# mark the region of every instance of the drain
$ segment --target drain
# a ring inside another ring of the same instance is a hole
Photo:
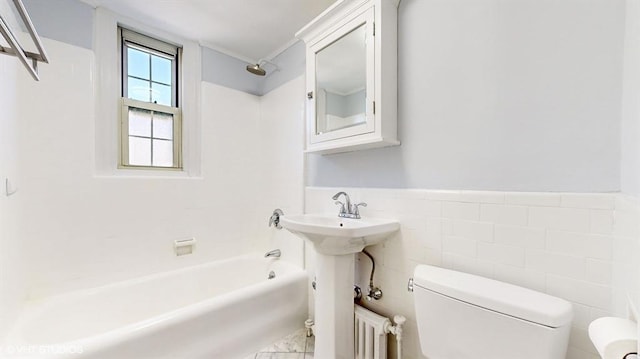
[[[272,279],[276,277],[276,275],[274,271],[270,271],[268,275],[268,279]]]

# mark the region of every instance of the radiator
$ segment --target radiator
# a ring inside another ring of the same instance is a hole
[[[392,325],[391,321],[387,318],[371,311],[359,305],[354,305],[355,317],[355,359],[387,359],[387,334],[390,333],[396,335],[397,345],[397,358],[401,359],[401,348],[402,326],[406,319],[400,315],[393,318],[397,325]]]

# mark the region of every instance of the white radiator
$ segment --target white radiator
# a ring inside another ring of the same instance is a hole
[[[371,311],[359,305],[354,305],[355,317],[355,359],[387,359],[387,333],[395,334],[397,342],[397,358],[401,359],[401,348],[402,326],[406,319],[401,316],[394,316],[395,327],[389,319]]]

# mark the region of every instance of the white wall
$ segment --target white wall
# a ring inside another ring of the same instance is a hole
[[[636,197],[625,195],[619,195],[617,199],[615,218],[612,265],[612,313],[620,317],[633,317],[640,320],[640,263],[638,259],[640,255],[640,200]]]
[[[21,119],[18,106],[18,94],[16,89],[18,80],[30,76],[20,66],[16,59],[6,56],[0,56],[0,77],[2,81],[0,88],[0,107],[2,111],[0,118],[0,241],[0,336],[5,333],[17,315],[25,294],[24,256],[23,243],[16,234],[22,220],[19,215],[22,191],[8,197],[5,191],[5,179],[9,179],[12,187],[16,186],[20,179],[20,154],[18,148],[18,129]]]
[[[256,188],[255,201],[247,209],[256,212],[256,225],[258,229],[253,237],[256,242],[254,247],[262,252],[276,248],[282,249],[283,257],[303,267],[304,249],[304,242],[286,230],[277,230],[266,226],[268,218],[275,208],[281,208],[285,214],[302,213],[303,209],[304,181],[303,159],[304,137],[302,136],[304,123],[304,75],[298,77],[276,88],[260,98],[260,120],[258,126],[259,136],[257,140],[258,159],[253,166],[259,166],[260,174],[252,180],[252,186]]]
[[[620,206],[625,208],[616,218],[616,235],[613,248],[614,252],[613,275],[614,282],[613,289],[614,311],[616,315],[623,316],[628,314],[628,302],[635,304],[636,312],[635,318],[640,319],[636,310],[640,310],[640,243],[640,0],[625,0],[625,15],[624,70],[622,105],[621,136],[621,189],[624,194],[620,199]],[[640,321],[637,329],[640,334]]]
[[[637,259],[629,262],[629,254],[613,252],[614,241],[624,241],[637,232],[637,224],[628,212],[631,207],[615,194],[594,194],[450,191],[357,188],[348,190],[353,202],[368,202],[368,207],[362,209],[362,215],[398,219],[401,224],[400,232],[381,244],[368,248],[376,260],[375,284],[383,289],[384,295],[380,301],[364,303],[377,311],[391,317],[397,313],[409,318],[403,336],[405,358],[421,358],[416,325],[413,297],[406,289],[406,284],[417,264],[429,264],[484,276],[526,287],[572,301],[575,314],[567,359],[598,359],[587,335],[587,327],[590,321],[601,316],[615,314],[626,316],[626,301],[622,313],[614,313],[616,299],[638,289],[618,280],[629,276],[614,276],[614,262],[637,269]],[[338,212],[330,196],[342,189],[334,188],[306,187],[305,209],[306,213],[329,213]],[[357,265],[358,284],[366,291],[371,264],[367,258],[359,255]],[[635,249],[633,240],[618,248]],[[307,255],[313,259],[313,249],[309,245]],[[309,267],[312,276],[315,268]]]
[[[315,186],[420,188],[598,192],[617,191],[620,187],[620,112],[624,26],[624,0],[518,0],[512,1],[490,0],[403,0],[399,6],[398,63],[399,134],[402,146],[326,156],[309,156],[309,184]]]
[[[203,178],[157,179],[137,178],[94,177],[93,137],[94,106],[92,77],[93,55],[91,51],[54,41],[46,41],[45,45],[52,59],[51,64],[41,66],[42,82],[20,82],[20,91],[31,95],[20,105],[24,108],[20,144],[25,169],[21,185],[27,214],[31,223],[21,234],[29,249],[31,295],[35,297],[241,253],[247,248],[248,227],[244,226],[234,227],[233,213],[249,200],[250,194],[242,190],[252,176],[251,167],[245,164],[255,156],[242,140],[253,141],[256,133],[248,130],[255,126],[259,112],[258,99],[250,95],[213,86],[203,86],[203,118],[217,120],[203,122],[203,162]],[[172,252],[173,240],[194,237],[199,241],[194,256],[177,258]],[[229,152],[242,154],[245,161],[229,161],[226,156]],[[37,99],[39,106],[28,106]]]
[[[15,190],[16,183],[20,181],[20,154],[18,148],[18,130],[21,119],[19,112],[19,95],[17,90],[18,82],[29,76],[21,66],[17,59],[0,54],[0,77],[2,81],[0,88],[0,108],[2,112],[0,119],[0,337],[8,330],[18,314],[26,293],[24,252],[22,242],[17,235],[17,231],[21,224],[21,192],[8,197],[5,188],[5,180],[9,179],[11,186],[10,190]],[[19,23],[12,7],[8,2],[0,2],[0,12],[10,27],[16,29]]]
[[[265,99],[264,121],[261,120],[261,97],[202,82],[202,177],[165,178],[94,176],[94,103],[93,76],[94,60],[92,51],[52,40],[45,40],[45,46],[52,60],[50,64],[40,66],[41,82],[37,83],[25,77],[18,81],[16,107],[20,109],[16,146],[22,170],[18,185],[23,203],[22,219],[28,223],[17,235],[27,250],[19,259],[29,267],[28,287],[30,299],[151,273],[272,247],[276,229],[267,229],[267,220],[275,206],[302,211],[302,144],[289,141],[292,132],[300,131],[301,99],[286,106],[302,86],[301,78],[276,90]],[[177,258],[173,252],[173,240],[194,237],[197,241],[195,254]],[[286,247],[296,254],[285,252],[286,257],[301,263],[302,246]],[[2,220],[11,218],[3,213]]]

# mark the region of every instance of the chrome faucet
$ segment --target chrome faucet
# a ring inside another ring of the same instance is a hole
[[[341,204],[340,212],[339,213],[339,217],[344,217],[344,214],[352,212],[351,211],[351,205],[350,198],[346,192],[341,191],[341,192],[336,193],[331,199],[336,200],[335,204]],[[345,198],[346,203],[343,203],[337,200],[342,194]]]
[[[274,249],[276,250],[272,250],[266,253],[264,257],[266,258],[270,257],[274,257],[277,258],[281,257],[281,250],[279,249]]]
[[[336,201],[335,204],[339,204],[341,205],[338,216],[344,218],[360,219],[359,208],[361,206],[365,207],[368,205],[365,203],[351,204],[350,198],[347,193],[342,191],[335,194],[332,199]],[[345,197],[345,203],[336,200],[342,195]]]

